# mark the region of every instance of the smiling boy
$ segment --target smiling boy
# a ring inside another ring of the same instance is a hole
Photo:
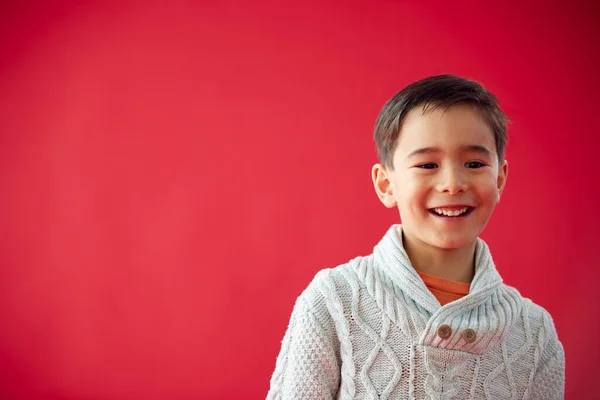
[[[375,136],[380,162],[372,168],[372,177],[376,193],[385,207],[398,207],[402,224],[392,226],[368,256],[360,257],[336,268],[320,271],[296,302],[271,381],[268,399],[561,399],[564,392],[564,352],[550,315],[542,308],[521,296],[517,290],[504,284],[494,264],[488,246],[478,237],[488,222],[506,184],[508,168],[504,155],[506,140],[506,118],[493,95],[478,83],[455,76],[444,75],[427,78],[407,86],[385,104],[377,120]]]

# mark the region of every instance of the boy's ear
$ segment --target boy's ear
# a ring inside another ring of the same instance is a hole
[[[498,192],[498,201],[500,201],[500,197],[505,187],[508,173],[508,164],[507,160],[503,160],[500,164],[499,166],[497,182]]]
[[[387,208],[391,208],[396,206],[397,202],[393,192],[393,187],[391,179],[391,172],[383,165],[378,163],[373,166],[372,171],[372,179],[374,186],[376,192],[380,200]]]

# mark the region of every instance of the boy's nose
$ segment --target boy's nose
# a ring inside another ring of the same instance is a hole
[[[440,180],[437,186],[438,191],[447,193],[453,195],[466,191],[468,188],[468,183],[465,174],[460,171],[460,169],[454,168],[446,168],[440,175]]]

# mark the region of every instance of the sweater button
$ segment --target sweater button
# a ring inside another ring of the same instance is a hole
[[[475,341],[476,339],[476,334],[474,330],[469,328],[464,330],[462,335],[464,340],[468,343],[471,343]]]
[[[442,325],[438,328],[437,333],[440,338],[444,340],[449,338],[452,334],[452,330],[450,326],[443,324],[445,325]]]

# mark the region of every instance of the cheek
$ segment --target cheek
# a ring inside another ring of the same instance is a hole
[[[492,206],[496,204],[498,199],[499,193],[495,180],[486,180],[485,184],[477,185],[477,195],[480,201],[481,202],[488,205],[492,205]]]
[[[421,217],[427,215],[427,211],[426,209],[431,191],[431,185],[428,179],[427,179],[422,176],[408,172],[408,173],[396,176],[398,178],[395,182],[395,186],[397,189],[397,194],[396,198],[400,207],[400,211],[404,216],[406,218],[410,218],[410,215]]]
[[[405,192],[407,195],[404,200],[405,207],[409,208],[411,213],[416,214],[425,214],[426,212],[427,203],[429,191],[422,185],[416,184],[418,185],[413,184],[411,185],[405,185]]]

